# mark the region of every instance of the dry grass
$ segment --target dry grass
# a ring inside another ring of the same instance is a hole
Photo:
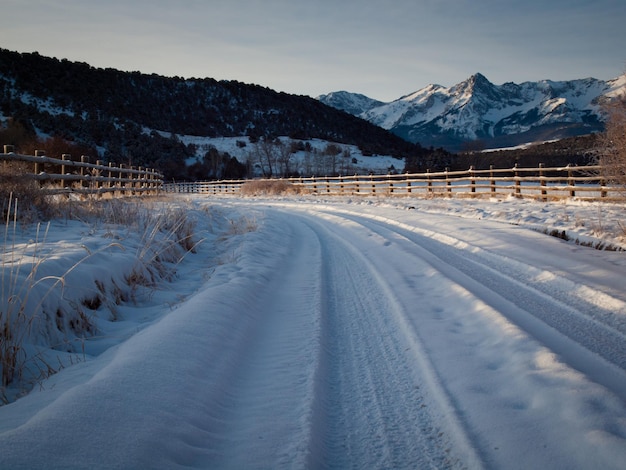
[[[241,194],[245,196],[262,196],[269,195],[273,196],[280,195],[293,195],[301,193],[301,189],[298,187],[284,180],[254,180],[244,183],[241,187]]]
[[[48,199],[39,189],[38,183],[30,177],[26,168],[18,162],[2,162],[0,165],[0,207],[3,220],[14,215],[22,222],[32,222],[48,217],[50,208]],[[10,214],[11,206],[16,205],[16,200],[19,205],[19,212],[16,214]],[[11,205],[8,204],[11,199]]]
[[[42,277],[40,268],[46,261],[46,255],[40,256],[46,243],[47,229],[37,230],[36,240],[31,242],[28,254],[16,245],[18,223],[22,205],[10,193],[5,206],[4,242],[0,244],[2,251],[0,260],[0,401],[9,402],[5,393],[8,386],[26,388],[30,384],[23,382],[23,376],[29,376],[31,380],[48,376],[64,366],[48,364],[42,354],[33,356],[24,345],[29,342],[30,335],[38,333],[32,322],[49,323],[47,327],[79,343],[96,331],[93,318],[85,313],[85,308],[94,311],[102,306],[108,309],[111,298],[115,297],[115,304],[134,299],[139,288],[147,288],[146,292],[155,289],[159,281],[170,279],[175,275],[177,266],[189,252],[194,252],[200,240],[196,239],[196,221],[190,217],[189,207],[181,206],[173,208],[150,199],[104,200],[88,199],[79,201],[61,197],[49,200],[48,214],[60,220],[66,219],[81,220],[91,232],[110,230],[111,239],[124,238],[123,231],[141,234],[141,241],[136,253],[132,253],[136,261],[132,270],[124,275],[125,285],[117,285],[114,281],[97,283],[89,298],[65,301],[63,295],[58,296],[63,303],[58,305],[45,299],[53,293],[73,288],[67,284],[68,274],[95,254],[113,247],[125,249],[119,242],[113,242],[95,252],[86,251],[85,256],[63,273]],[[31,253],[34,242],[36,253]]]
[[[8,200],[0,269],[0,367],[1,385],[3,389],[16,378],[19,378],[26,358],[22,346],[24,339],[27,335],[34,317],[29,310],[33,308],[30,297],[31,292],[40,283],[50,281],[55,285],[63,282],[63,278],[50,276],[38,278],[37,273],[41,261],[32,263],[28,275],[24,278],[20,270],[26,255],[15,247],[15,237],[18,210],[17,201],[11,195]],[[35,244],[36,248],[46,237],[47,230],[41,236],[38,228]],[[35,308],[39,308],[44,299],[40,298]]]
[[[154,289],[160,279],[172,279],[177,266],[187,253],[195,251],[197,243],[195,221],[189,218],[189,207],[172,208],[153,197],[117,199],[75,195],[46,195],[25,166],[18,162],[0,162],[0,214],[4,223],[4,239],[0,243],[0,372],[0,403],[10,401],[7,390],[12,390],[13,398],[16,389],[25,390],[39,377],[46,377],[63,367],[60,359],[58,365],[47,362],[44,354],[33,353],[32,340],[41,334],[54,343],[54,337],[65,342],[82,342],[96,331],[91,312],[101,307],[112,308],[110,298],[116,304],[133,299],[139,288]],[[120,243],[113,242],[94,253],[86,251],[83,258],[63,272],[44,277],[42,267],[49,256],[41,254],[45,251],[47,229],[40,230],[41,222],[52,220],[80,220],[93,234],[102,229],[111,231],[111,238],[122,238],[124,231],[142,234],[141,242],[137,252],[131,254],[136,260],[134,269],[124,275],[125,283],[110,280],[96,285],[89,297],[81,300],[67,298],[62,293],[73,287],[66,284],[69,274],[85,261],[97,253],[115,246],[124,249]],[[25,244],[16,244],[18,225],[38,224],[36,240]],[[48,346],[69,351],[73,346],[65,344]],[[114,320],[117,315],[111,311]]]
[[[188,216],[189,212],[188,208],[182,207],[173,208],[169,207],[162,210],[155,210],[150,204],[142,206],[145,211],[139,218],[142,222],[142,238],[139,251],[136,256],[137,261],[131,273],[126,276],[126,282],[131,287],[133,294],[140,286],[154,288],[159,280],[165,279],[171,280],[176,271],[176,267],[188,253],[195,253],[197,245],[203,241],[196,238],[196,222]]]
[[[258,225],[257,221],[253,218],[247,217],[242,217],[238,219],[229,219],[229,229],[227,233],[228,236],[233,235],[240,235],[258,230]]]

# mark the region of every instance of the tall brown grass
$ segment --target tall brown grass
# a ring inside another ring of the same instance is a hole
[[[0,402],[10,401],[5,392],[8,386],[28,388],[28,384],[22,382],[22,376],[46,377],[56,370],[41,357],[33,357],[25,346],[34,330],[44,328],[69,329],[60,333],[83,341],[96,331],[93,319],[85,314],[82,306],[110,306],[134,299],[139,288],[155,289],[160,280],[172,280],[178,265],[188,253],[193,252],[202,240],[197,239],[196,221],[189,214],[189,207],[164,204],[151,198],[107,199],[91,199],[75,200],[62,196],[49,197],[38,207],[37,190],[28,184],[28,180],[19,178],[15,187],[21,201],[12,193],[3,201],[4,239],[0,239],[0,354]],[[84,257],[62,272],[42,277],[39,269],[46,261],[46,255],[40,255],[47,242],[47,229],[40,230],[42,223],[37,224],[37,239],[29,242],[30,250],[27,255],[16,241],[19,237],[18,224],[34,221],[30,216],[26,222],[21,216],[23,210],[30,211],[33,218],[50,217],[63,220],[63,218],[82,221],[91,233],[102,229],[120,233],[126,231],[141,235],[141,239],[136,252],[128,254],[136,259],[130,272],[123,273],[125,284],[121,286],[113,282],[97,282],[90,297],[78,302],[71,300],[50,311],[45,311],[46,298],[56,290],[71,289],[68,275],[96,253],[115,247],[125,250],[121,242],[113,242],[93,253],[86,249]],[[28,369],[36,369],[37,373],[23,374]],[[33,328],[33,321],[37,321],[38,327]],[[112,320],[117,318],[112,311]]]
[[[0,165],[0,209],[3,221],[8,216],[11,210],[9,201],[18,201],[20,209],[18,214],[15,214],[20,221],[31,222],[47,217],[50,208],[49,203],[49,198],[40,191],[39,184],[29,174],[28,170],[19,162],[2,162]]]
[[[279,195],[286,195],[301,194],[301,188],[283,180],[253,180],[244,183],[241,187],[241,194],[246,196]]]

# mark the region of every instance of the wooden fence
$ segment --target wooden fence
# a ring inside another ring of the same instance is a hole
[[[626,195],[624,189],[616,186],[607,185],[602,176],[602,168],[598,166],[572,166],[547,168],[541,165],[537,168],[522,168],[518,167],[503,169],[492,168],[481,170],[471,168],[467,170],[418,173],[414,174],[364,175],[327,177],[287,178],[276,180],[230,180],[164,184],[165,192],[209,194],[241,194],[242,184],[256,182],[260,188],[262,182],[282,181],[288,183],[302,193],[326,195],[336,195],[446,197],[496,197],[509,196],[533,198],[545,201],[566,198],[613,200],[623,200]]]
[[[153,169],[138,167],[115,166],[114,164],[103,165],[101,161],[90,163],[88,157],[82,156],[79,162],[71,160],[70,155],[64,154],[60,159],[45,156],[40,151],[36,151],[34,156],[30,155],[23,155],[12,153],[12,146],[4,145],[4,153],[0,153],[0,162],[21,162],[26,168],[26,172],[35,180],[40,182],[42,190],[49,194],[69,193],[90,194],[102,195],[108,193],[117,196],[156,194],[161,190],[163,183],[163,176],[157,171]]]

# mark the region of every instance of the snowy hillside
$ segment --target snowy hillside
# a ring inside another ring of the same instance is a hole
[[[428,157],[430,152],[362,119],[325,105],[310,97],[278,92],[265,87],[228,80],[168,77],[92,67],[88,64],[48,58],[34,53],[18,53],[0,49],[0,134],[5,132],[10,142],[0,142],[13,145],[18,153],[31,148],[41,149],[41,142],[33,142],[38,138],[57,137],[84,147],[80,150],[62,149],[58,154],[84,155],[107,162],[124,163],[131,160],[133,166],[156,168],[169,180],[176,181],[216,177],[203,169],[186,167],[183,162],[193,156],[194,151],[176,139],[177,134],[208,137],[269,136],[290,136],[300,139],[317,139],[341,143],[360,148],[367,154],[422,157]],[[245,169],[235,166],[228,172],[230,177],[240,177]],[[156,129],[164,133],[151,134],[143,129]]]
[[[499,86],[492,83],[481,74],[475,74],[465,81],[449,88],[438,85],[431,85],[396,100],[368,110],[359,116],[413,142],[419,142],[423,145],[440,145],[453,150],[458,150],[464,142],[482,140],[487,147],[511,146],[534,141],[543,141],[595,132],[602,129],[603,121],[600,106],[606,98],[626,93],[626,75],[610,81],[604,81],[591,78],[568,81],[554,81],[526,82],[521,84],[507,83]],[[332,101],[323,101],[328,104],[335,105]]]
[[[304,141],[283,136],[278,138],[284,145],[300,147],[305,147],[292,153],[292,160],[290,168],[294,171],[308,175],[312,174],[318,176],[338,174],[346,175],[361,174],[386,174],[390,172],[402,172],[405,164],[404,160],[387,155],[365,155],[357,145],[340,144],[319,139],[311,139]],[[251,143],[247,136],[235,137],[209,137],[186,135],[180,135],[175,137],[186,145],[195,145],[195,156],[187,160],[187,166],[200,161],[211,148],[215,148],[221,153],[227,153],[242,163],[250,162],[252,166],[252,177],[262,176],[255,143]],[[335,159],[331,159],[323,153],[330,146],[334,146],[342,152]],[[145,128],[144,132],[149,133],[152,131]],[[159,133],[167,135],[164,131]]]

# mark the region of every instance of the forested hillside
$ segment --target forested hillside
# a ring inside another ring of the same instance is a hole
[[[379,154],[406,157],[419,162],[434,159],[434,152],[408,142],[366,121],[323,104],[312,98],[281,93],[260,86],[233,81],[217,81],[210,78],[188,79],[96,68],[87,64],[45,57],[35,53],[19,53],[0,49],[0,126],[4,143],[27,147],[35,135],[54,137],[89,150],[103,160],[159,168],[169,178],[183,179],[188,177],[185,160],[197,152],[193,145],[184,145],[177,135],[218,136],[247,136],[251,140],[288,136],[294,139],[318,138],[333,142],[357,145],[364,154]],[[246,169],[235,166],[237,177]],[[14,141],[5,141],[11,135]]]
[[[569,164],[576,165],[586,165],[596,163],[601,143],[599,139],[600,134],[595,133],[587,135],[567,138],[551,142],[532,144],[518,148],[486,151],[467,151],[456,154],[453,159],[453,169],[468,169],[471,165],[478,169],[485,169],[492,165],[497,168],[511,168],[516,164],[522,167],[536,167],[541,163],[549,167],[565,166]]]

